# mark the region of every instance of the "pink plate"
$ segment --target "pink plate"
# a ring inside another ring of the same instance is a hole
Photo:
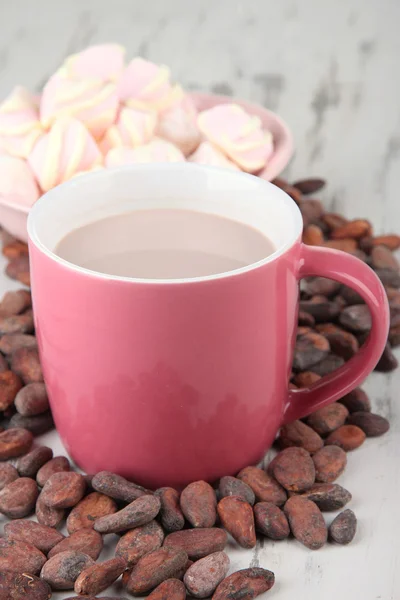
[[[197,92],[191,94],[198,111],[204,110],[219,104],[235,102],[241,106],[249,113],[257,116],[261,119],[263,127],[272,132],[274,143],[274,151],[265,169],[258,174],[261,178],[271,181],[281,173],[288,163],[293,153],[293,140],[292,135],[286,124],[274,113],[259,105],[229,97]],[[28,240],[26,225],[29,208],[20,204],[17,200],[13,203],[10,197],[6,198],[0,194],[0,225],[15,237],[24,241]]]

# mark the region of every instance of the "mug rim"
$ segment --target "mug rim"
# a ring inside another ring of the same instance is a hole
[[[29,242],[33,244],[39,252],[45,255],[51,260],[68,269],[83,275],[103,280],[132,283],[166,285],[192,283],[199,283],[236,277],[255,270],[278,259],[292,248],[294,244],[300,240],[303,227],[303,219],[299,208],[293,199],[279,187],[257,176],[241,171],[228,170],[217,167],[186,162],[178,163],[141,163],[99,170],[84,174],[58,185],[42,195],[30,209],[27,222],[27,227]],[[165,279],[139,278],[107,274],[82,267],[60,257],[44,243],[41,240],[36,228],[36,218],[44,212],[49,201],[56,202],[51,197],[59,192],[60,188],[64,190],[70,188],[72,194],[77,185],[95,179],[105,178],[115,173],[145,171],[174,171],[178,173],[182,171],[223,172],[224,176],[228,175],[234,178],[247,179],[253,183],[257,180],[257,184],[267,190],[273,188],[274,193],[280,196],[281,200],[292,213],[294,228],[292,235],[273,252],[269,255],[262,259],[239,268],[220,273],[196,277]]]

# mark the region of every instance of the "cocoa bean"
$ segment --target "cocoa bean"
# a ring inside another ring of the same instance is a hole
[[[331,231],[340,227],[341,227],[347,223],[348,223],[347,219],[343,216],[339,214],[335,213],[324,213],[321,217],[324,223],[328,226]]]
[[[11,279],[20,280],[21,274],[29,273],[29,258],[27,254],[22,254],[9,262],[6,268],[6,273]]]
[[[375,269],[375,271],[384,286],[388,286],[394,288],[400,288],[400,274],[396,270],[388,269]]]
[[[372,324],[372,320],[370,312],[368,308],[364,303],[359,305],[352,305],[345,308],[341,313],[339,319],[340,323],[346,328],[352,331],[357,332],[369,332],[371,328]]]
[[[31,575],[37,575],[46,561],[45,555],[32,545],[18,540],[9,540],[4,538],[0,538],[0,574],[6,571],[10,571],[22,573],[27,573]]]
[[[307,179],[300,180],[293,183],[293,187],[297,188],[302,194],[306,195],[314,193],[322,189],[326,185],[326,181],[322,179],[318,178],[309,178]]]
[[[280,436],[278,440],[279,445],[281,448],[294,447],[300,447],[311,453],[315,452],[323,447],[323,441],[318,432],[301,421],[297,420],[282,427],[280,431]]]
[[[164,534],[162,528],[157,522],[153,520],[146,524],[133,529],[122,536],[117,544],[115,554],[124,559],[130,569],[143,556],[161,547],[164,539]]]
[[[302,239],[303,243],[307,245],[320,246],[324,244],[324,237],[322,229],[318,226],[314,224],[310,224],[304,227]]]
[[[149,594],[148,599],[151,600],[186,600],[186,592],[185,585],[178,579],[171,578],[164,581],[160,584]]]
[[[321,548],[327,542],[327,528],[321,512],[315,503],[305,497],[299,496],[294,496],[289,498],[285,505],[284,510],[289,522],[291,530],[295,538],[308,548],[314,550]]]
[[[252,489],[243,481],[235,477],[229,476],[225,476],[220,479],[219,484],[219,493],[221,498],[232,496],[238,496],[251,505],[253,505],[255,501],[255,495]]]
[[[221,551],[209,555],[199,560],[190,567],[186,572],[184,576],[184,582],[190,595],[195,598],[209,598],[213,593],[222,580],[226,577],[230,565],[230,561],[228,556],[225,552]]]
[[[309,313],[303,311],[299,311],[298,318],[298,324],[299,326],[312,327],[315,325],[315,320],[313,316]]]
[[[310,333],[297,337],[292,364],[294,370],[305,371],[303,370],[308,370],[323,359],[328,353],[330,349],[329,343],[322,335],[315,333]]]
[[[32,433],[24,429],[10,429],[0,433],[0,460],[6,460],[18,457],[29,451],[33,441]]]
[[[268,502],[259,502],[254,507],[254,513],[256,530],[268,538],[274,540],[282,540],[288,538],[290,531],[288,522],[284,513],[280,508],[273,504]]]
[[[275,580],[274,573],[265,569],[257,567],[238,570],[226,578],[219,584],[213,596],[213,600],[231,600],[235,599],[246,600],[251,600],[257,596],[269,590],[273,587]]]
[[[126,587],[129,593],[134,595],[145,594],[152,590],[165,580],[170,578],[174,578],[179,571],[183,568],[187,561],[188,557],[185,551],[164,547],[143,556],[134,566],[132,570]],[[174,535],[181,532],[177,532],[169,535]]]
[[[93,492],[81,500],[71,511],[67,519],[67,529],[70,534],[84,528],[89,528],[93,529],[96,519],[107,515],[114,514],[117,510],[117,505],[115,501],[107,496],[97,492]]]
[[[331,238],[335,240],[342,240],[348,238],[358,239],[366,236],[371,235],[372,229],[371,225],[368,220],[360,219],[356,219],[348,222],[343,225],[332,230],[331,234]]]
[[[22,290],[12,291],[6,292],[2,299],[0,303],[0,315],[3,317],[14,316],[19,314],[23,312],[32,306],[31,295],[29,291],[21,289]]]
[[[181,549],[185,551],[190,559],[196,560],[215,552],[221,551],[225,548],[227,541],[227,533],[221,529],[215,528],[204,528],[188,529],[171,533],[165,537],[164,547],[169,548]]]
[[[311,371],[304,371],[295,375],[294,380],[295,385],[299,387],[299,388],[308,387],[317,382],[321,377],[317,374]]]
[[[350,492],[338,484],[330,483],[319,483],[301,494],[301,496],[313,501],[321,511],[335,511],[340,509],[351,500],[352,496]]]
[[[347,305],[359,305],[364,304],[364,301],[360,294],[351,288],[346,286],[342,286],[341,291],[341,295],[346,302]]]
[[[10,540],[18,540],[32,545],[45,554],[47,554],[53,547],[64,539],[64,535],[53,528],[45,526],[30,520],[21,519],[7,523],[4,528],[5,537]]]
[[[400,325],[396,325],[395,327],[391,327],[389,331],[389,336],[388,338],[391,348],[398,347],[400,344]]]
[[[7,361],[1,354],[0,357],[0,373],[3,373],[9,371],[9,366]]]
[[[23,477],[30,477],[35,478],[38,471],[42,466],[52,458],[53,454],[52,449],[45,446],[40,446],[35,448],[25,455],[19,458],[16,462],[16,467],[20,476]]]
[[[17,470],[14,466],[9,463],[0,463],[0,490],[1,490],[10,483],[18,479],[19,475]]]
[[[4,246],[2,250],[3,255],[10,260],[12,260],[24,256],[28,256],[28,245],[23,242],[16,240],[14,240]]]
[[[257,467],[250,466],[241,470],[237,476],[241,480],[245,482],[253,491],[257,500],[270,502],[277,505],[281,505],[285,503],[287,498],[286,490],[270,475],[263,470]]]
[[[362,411],[367,412],[371,412],[371,405],[370,400],[365,391],[360,388],[356,388],[338,401],[346,407],[350,413]]]
[[[389,342],[387,342],[385,348],[379,361],[375,368],[376,371],[383,372],[390,372],[398,367],[398,361],[396,357],[395,357],[393,353]]]
[[[0,317],[0,335],[9,334],[31,334],[34,330],[34,326],[33,317],[30,312],[8,317]]]
[[[115,533],[147,524],[156,517],[160,509],[161,503],[157,496],[153,495],[151,496],[141,496],[127,506],[116,513],[101,517],[97,519],[94,524],[94,529],[100,533]]]
[[[205,528],[212,527],[215,523],[217,514],[216,509],[217,502],[215,493],[212,487],[206,481],[196,481],[185,487],[180,496],[180,504],[183,514],[193,527],[198,527]]]
[[[287,490],[297,492],[304,491],[311,487],[315,481],[315,469],[314,464],[308,452],[302,448],[293,447],[285,449],[278,454],[269,465],[269,470],[280,484]]]
[[[183,528],[185,523],[184,516],[180,508],[179,500],[180,496],[178,492],[174,488],[168,487],[157,489],[156,494],[159,498],[161,503],[160,513],[159,514],[161,522],[165,530],[169,532],[173,531],[177,531]]]
[[[65,513],[64,509],[58,509],[49,507],[44,504],[41,497],[40,493],[36,503],[35,511],[37,519],[39,523],[51,527],[56,527],[63,521]]]
[[[280,178],[276,178],[272,183],[284,191],[299,205],[302,199],[302,194],[299,189],[291,185],[286,181]]]
[[[329,248],[343,251],[349,253],[353,253],[357,248],[357,243],[355,239],[349,238],[343,239],[336,239],[327,241],[324,245]]]
[[[39,382],[43,382],[43,375],[40,363],[39,354],[37,348],[22,347],[18,349],[12,354],[11,361],[11,370],[21,377],[25,384]]]
[[[365,412],[354,412],[348,419],[348,423],[351,425],[355,425],[361,429],[365,433],[367,437],[374,437],[382,435],[388,431],[390,426],[388,420],[381,416],[376,414]]]
[[[122,558],[116,557],[102,563],[92,565],[86,568],[80,573],[75,582],[74,590],[77,594],[86,595],[95,595],[106,589],[117,580],[126,568],[126,563]]]
[[[0,410],[4,411],[13,404],[17,394],[21,389],[23,385],[21,380],[19,376],[11,371],[7,370],[0,373]]]
[[[35,416],[44,413],[49,410],[49,403],[46,388],[44,383],[30,383],[18,392],[15,399],[15,404],[18,412],[23,416]]]
[[[138,485],[131,482],[116,474],[105,471],[101,471],[94,476],[92,480],[92,486],[94,490],[102,493],[116,500],[120,500],[129,503],[144,495],[150,495],[153,493]]]
[[[228,496],[221,499],[217,508],[222,525],[232,536],[236,540],[238,544],[244,548],[253,548],[256,544],[255,526],[253,512],[251,505],[238,496]]]
[[[357,339],[354,335],[349,332],[342,330],[340,330],[334,333],[330,333],[324,334],[329,343],[332,353],[342,358],[347,361],[358,352],[359,348],[359,344]]]
[[[311,277],[303,280],[303,289],[309,296],[320,295],[324,296],[329,297],[336,295],[339,291],[341,287],[340,283],[334,280],[321,277]]]
[[[381,236],[377,236],[372,239],[372,245],[375,246],[379,245],[383,245],[387,247],[392,251],[397,250],[400,246],[400,236],[395,234],[388,234]]]
[[[324,436],[330,433],[344,424],[349,414],[349,412],[346,407],[342,404],[336,402],[323,407],[308,416],[307,421],[308,425],[320,435]]]
[[[318,222],[323,212],[323,208],[322,204],[319,200],[315,199],[308,199],[299,203],[299,208],[301,212],[303,217],[304,225],[312,224]]]
[[[371,255],[371,261],[373,269],[392,269],[399,272],[399,264],[395,256],[387,246],[381,245],[377,245],[372,248]]]
[[[20,519],[29,515],[34,511],[35,506],[38,495],[38,490],[36,482],[32,479],[25,477],[21,477],[6,485],[0,492],[0,512],[11,519]]]
[[[9,428],[23,428],[31,432],[35,436],[41,435],[53,429],[54,427],[54,423],[51,412],[49,411],[43,414],[30,417],[24,417],[18,413],[14,414],[9,423]]]
[[[59,509],[70,508],[76,505],[81,500],[84,495],[86,487],[86,483],[83,476],[74,472],[60,472],[58,473],[54,473],[46,482],[41,493],[42,501],[48,506]]]
[[[26,573],[17,573],[9,571],[7,572],[0,572],[0,600],[48,600],[51,598],[52,594],[50,586],[45,582],[34,576]]]
[[[338,305],[332,301],[327,300],[324,296],[324,298],[318,301],[313,299],[311,300],[304,300],[300,302],[300,311],[308,313],[312,315],[316,323],[326,322],[333,320],[339,315],[340,309]],[[315,336],[319,334],[314,333]],[[313,297],[317,299],[317,296]],[[315,339],[318,341],[318,338]]]
[[[314,454],[312,458],[315,466],[316,476],[316,482],[330,483],[336,480],[345,469],[347,462],[347,456],[343,449],[338,446],[331,445],[333,446],[326,446]]]
[[[346,544],[350,543],[353,539],[356,533],[357,525],[357,520],[353,510],[347,509],[339,514],[332,522],[329,528],[329,535],[332,540],[339,544]]]
[[[69,590],[74,588],[74,583],[82,571],[94,564],[94,561],[87,555],[81,552],[73,551],[61,552],[48,560],[41,570],[41,578],[48,583],[53,590]]]
[[[18,349],[24,347],[33,348],[37,348],[37,341],[35,336],[26,334],[18,333],[12,334],[6,334],[1,337],[0,342],[0,351],[8,356]]]
[[[313,330],[311,327],[303,326],[298,326],[297,331],[297,336],[299,336],[313,332]],[[306,314],[305,312],[304,314]]]
[[[38,472],[36,478],[39,486],[43,487],[49,478],[54,474],[59,472],[63,472],[70,471],[70,465],[69,461],[66,457],[62,456],[58,456],[50,460],[41,467]]]
[[[103,539],[101,535],[93,530],[88,528],[79,530],[76,532],[65,538],[52,548],[48,554],[48,558],[52,558],[61,553],[68,552],[78,552],[89,556],[94,562],[98,558],[103,548]]]
[[[364,432],[358,427],[354,425],[344,425],[330,434],[325,441],[325,445],[336,445],[340,447],[345,451],[350,451],[355,449],[362,445],[365,440],[366,436]]]
[[[313,366],[313,371],[322,377],[336,370],[341,367],[345,363],[344,359],[334,354],[329,354],[317,364]]]

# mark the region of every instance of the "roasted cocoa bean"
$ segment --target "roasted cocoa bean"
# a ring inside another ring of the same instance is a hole
[[[66,551],[58,554],[49,559],[43,567],[41,571],[41,578],[48,583],[53,590],[69,590],[74,588],[74,584],[80,573],[87,568],[93,565],[94,561],[87,555],[81,552],[73,551]]]
[[[94,524],[94,529],[100,533],[115,533],[140,526],[150,522],[156,517],[160,509],[161,503],[157,496],[154,495],[150,496],[141,496],[127,506],[116,513],[101,517],[97,519]]]
[[[316,482],[331,483],[336,480],[345,469],[347,462],[347,457],[345,451],[338,446],[331,445],[333,446],[326,446],[314,454],[312,458],[315,466],[316,476]]]
[[[28,477],[35,478],[38,471],[42,466],[52,458],[53,454],[52,449],[45,446],[40,446],[35,448],[25,455],[19,458],[16,462],[16,467],[20,476],[23,477]]]
[[[399,264],[396,258],[390,249],[383,245],[377,245],[372,248],[371,253],[371,264],[374,269],[391,269],[399,271]]]
[[[313,384],[317,382],[321,377],[317,374],[311,371],[303,371],[303,372],[296,374],[293,381],[294,381],[295,385],[300,388],[309,387]]]
[[[182,512],[186,518],[193,527],[209,528],[215,524],[217,514],[216,509],[217,502],[215,492],[211,486],[206,481],[196,481],[185,487],[180,496],[180,504]]]
[[[115,554],[119,557],[123,558],[130,569],[142,556],[160,548],[164,539],[164,533],[161,527],[155,520],[151,522],[131,530],[122,536],[117,544]]]
[[[156,495],[160,498],[161,506],[159,516],[164,529],[168,532],[177,531],[183,528],[185,523],[185,519],[180,507],[179,501],[180,495],[174,488],[168,487],[158,488]]]
[[[257,567],[238,570],[226,578],[219,584],[213,596],[213,600],[231,600],[235,599],[246,600],[251,600],[257,596],[269,590],[273,587],[275,580],[274,573],[268,570]]]
[[[129,593],[134,595],[145,594],[153,589],[167,579],[174,578],[179,571],[183,568],[187,561],[188,557],[185,551],[172,548],[163,547],[144,556],[135,564],[132,570],[126,587]]]
[[[302,493],[301,496],[313,501],[321,511],[335,511],[340,509],[351,500],[352,497],[350,492],[338,484],[330,483],[318,483],[308,490]]]
[[[14,466],[9,463],[0,464],[0,490],[1,490],[10,483],[18,479],[19,475],[17,470]]]
[[[299,189],[298,189],[294,186],[290,184],[286,181],[280,178],[275,178],[272,183],[284,191],[299,205],[302,200],[302,196],[303,196]]]
[[[324,245],[327,247],[349,253],[353,253],[357,248],[357,243],[355,239],[351,238],[346,238],[344,239],[333,239],[326,241]]]
[[[21,289],[16,291],[10,291],[6,292],[2,299],[0,303],[0,315],[3,317],[13,316],[21,313],[32,306],[31,295],[29,291]]]
[[[321,217],[322,221],[326,224],[331,231],[340,227],[341,227],[347,223],[348,221],[344,216],[336,213],[324,213]]]
[[[238,544],[244,548],[253,548],[256,544],[255,526],[253,512],[251,505],[247,502],[238,496],[228,496],[221,499],[217,508],[222,525],[232,536],[236,540]]]
[[[400,274],[396,270],[390,269],[375,269],[375,271],[384,286],[388,286],[394,288],[400,288]]]
[[[11,354],[18,349],[24,347],[33,348],[37,348],[37,341],[35,336],[26,334],[21,334],[16,333],[12,334],[7,334],[2,336],[0,340],[0,351],[6,355],[10,355]]]
[[[219,484],[219,492],[220,498],[231,496],[238,496],[251,505],[254,505],[255,499],[255,495],[252,489],[243,481],[235,477],[229,476],[225,476],[220,479]]]
[[[104,562],[87,567],[81,572],[75,582],[74,590],[77,594],[86,595],[95,595],[106,589],[117,580],[126,568],[126,563],[122,558],[116,557]]]
[[[324,359],[317,364],[313,366],[313,371],[322,377],[336,370],[341,367],[345,363],[344,359],[334,354],[328,354]]]
[[[309,296],[320,295],[324,296],[329,297],[336,295],[339,291],[341,287],[340,283],[334,280],[321,277],[313,277],[303,280],[302,283],[303,287],[302,288]]]
[[[297,420],[283,426],[280,431],[280,436],[278,440],[279,445],[281,448],[296,447],[300,447],[311,453],[315,452],[323,447],[323,441],[318,432],[301,421]]]
[[[330,433],[344,424],[349,414],[349,412],[346,407],[342,404],[336,402],[319,409],[310,415],[307,419],[308,425],[320,435],[324,436]]]
[[[383,245],[387,247],[392,251],[397,250],[400,246],[400,236],[395,234],[388,234],[381,236],[377,236],[372,239],[372,245],[375,246],[379,245]]]
[[[142,496],[152,494],[152,492],[138,485],[133,483],[118,475],[107,471],[102,471],[93,476],[92,482],[92,486],[94,490],[104,494],[116,500],[120,500],[124,502],[130,503]]]
[[[18,413],[14,414],[9,423],[9,428],[23,428],[31,432],[35,436],[41,435],[53,429],[54,427],[54,423],[51,412],[49,411],[43,414],[30,417],[24,417]]]
[[[331,233],[331,238],[337,240],[341,240],[347,238],[359,239],[365,236],[371,235],[372,229],[371,225],[368,220],[360,219],[356,219],[348,222],[339,227],[334,228]]]
[[[347,509],[339,514],[332,522],[329,528],[329,533],[330,539],[334,541],[339,544],[346,544],[350,543],[353,539],[356,533],[357,525],[357,520],[353,510]]]
[[[171,578],[164,581],[155,588],[148,596],[148,600],[186,600],[186,590],[185,586],[181,580],[177,579]]]
[[[389,342],[387,342],[385,348],[379,361],[375,368],[376,371],[383,372],[390,372],[398,367],[398,361],[396,357],[395,357],[393,353]]]
[[[293,369],[301,371],[308,370],[323,359],[328,354],[330,349],[329,342],[321,335],[313,332],[297,337],[293,359]]]
[[[347,361],[358,352],[359,348],[359,344],[357,339],[354,335],[349,332],[342,330],[332,333],[328,333],[324,335],[329,342],[332,353],[342,358]]]
[[[325,445],[336,445],[340,447],[345,451],[350,451],[354,450],[363,444],[365,440],[366,436],[364,432],[358,427],[354,425],[344,425],[330,434],[325,441]]]
[[[0,335],[11,334],[31,334],[34,330],[34,325],[32,313],[28,312],[20,315],[13,316],[7,317],[0,317]]]
[[[15,373],[21,377],[25,384],[39,382],[43,382],[43,376],[38,351],[36,348],[31,348],[21,347],[12,354],[11,361],[11,368]]]
[[[366,332],[370,331],[372,325],[372,321],[370,312],[368,308],[364,303],[359,305],[352,305],[347,307],[342,311],[340,315],[339,320],[342,326],[352,331],[357,332]]]
[[[46,388],[44,383],[30,383],[18,392],[15,399],[15,404],[18,412],[23,416],[35,416],[44,413],[49,410],[49,403]]]
[[[270,539],[275,540],[282,540],[288,538],[290,531],[288,522],[284,513],[280,508],[273,504],[268,502],[259,502],[254,507],[254,514],[256,529],[258,532]]]
[[[34,546],[25,542],[0,538],[0,574],[6,571],[10,571],[35,575],[39,573],[46,560],[46,556]]]
[[[188,529],[171,533],[165,537],[164,547],[169,548],[181,549],[185,551],[190,559],[196,560],[215,552],[221,551],[225,548],[227,541],[227,534],[223,529],[215,528],[204,528]]]
[[[6,274],[12,279],[19,280],[21,274],[29,273],[29,258],[27,254],[19,254],[21,255],[14,259],[9,262],[6,268]]]
[[[20,377],[16,374],[9,370],[4,370],[6,371],[0,372],[0,410],[4,411],[13,404],[17,394],[21,389],[23,385]]]
[[[0,492],[0,512],[11,519],[20,519],[33,513],[38,495],[38,490],[36,482],[32,479],[27,477],[21,477],[6,485]]]
[[[101,535],[93,530],[88,528],[79,530],[76,532],[65,538],[52,548],[48,554],[48,557],[51,558],[61,553],[68,552],[79,552],[89,556],[95,561],[99,556],[103,548],[103,539]]]
[[[314,550],[321,548],[327,542],[327,528],[320,510],[314,502],[302,496],[294,496],[289,498],[285,505],[284,510],[289,522],[291,530],[295,538],[308,548]]]
[[[322,189],[326,185],[326,181],[322,179],[318,178],[309,178],[307,179],[300,180],[293,183],[293,187],[297,188],[302,194],[306,195],[314,193]]]
[[[318,226],[313,224],[309,224],[304,227],[302,238],[303,243],[307,245],[320,246],[324,244],[324,235],[322,229]]]
[[[314,326],[315,324],[315,320],[313,316],[309,313],[303,311],[299,311],[298,318],[298,324],[299,326],[310,327],[310,328]]]
[[[398,347],[400,344],[400,325],[396,325],[395,327],[391,327],[389,331],[389,335],[388,340],[390,344],[391,348]]]
[[[3,373],[9,371],[9,366],[7,361],[1,354],[0,357],[0,373]]]
[[[299,202],[299,207],[303,217],[304,225],[316,223],[320,221],[320,218],[323,212],[323,208],[322,204],[319,200],[315,199],[307,199],[307,200]]]
[[[213,593],[222,580],[226,577],[230,565],[230,561],[228,556],[225,552],[221,551],[209,555],[199,560],[190,567],[186,572],[184,578],[184,582],[190,595],[195,598],[209,598]]]
[[[367,437],[374,437],[382,435],[388,431],[390,426],[388,420],[381,416],[376,414],[365,412],[354,412],[348,419],[348,424],[355,425],[361,429],[365,433]]]
[[[280,484],[287,490],[297,492],[304,491],[311,487],[315,481],[315,469],[314,464],[308,452],[302,448],[293,447],[285,449],[278,454],[269,465],[269,470]]]
[[[29,256],[28,248],[27,244],[18,240],[14,240],[9,243],[5,245],[2,250],[3,255],[10,260],[18,258],[22,256]]]
[[[29,451],[33,441],[33,437],[31,433],[25,429],[18,428],[16,429],[10,429],[0,433],[0,460],[6,460],[18,457]]]
[[[70,465],[69,461],[66,457],[62,456],[58,456],[50,460],[41,467],[38,472],[36,478],[39,486],[43,487],[49,478],[54,474],[59,472],[63,472],[70,471]]]
[[[70,508],[76,505],[82,498],[85,492],[86,484],[84,477],[78,473],[72,472],[60,472],[52,475],[46,482],[41,493],[42,501],[48,506],[59,509]]]
[[[360,305],[364,304],[364,301],[362,297],[356,291],[351,288],[346,286],[342,286],[341,291],[341,295],[344,300],[345,300],[347,305]]]
[[[316,296],[311,300],[304,300],[300,302],[300,311],[310,313],[313,317],[316,323],[326,322],[335,319],[338,315],[340,311],[340,307],[335,303],[326,299],[325,296],[319,300]],[[318,342],[321,344],[323,342]]]
[[[257,467],[250,466],[241,470],[237,477],[248,485],[253,491],[257,500],[262,501],[270,502],[277,505],[281,505],[285,503],[287,498],[286,490],[270,475],[263,470]]]
[[[7,572],[0,572],[0,600],[50,600],[52,594],[50,586],[45,582],[34,576],[27,573],[17,573],[9,571]]]
[[[63,521],[65,513],[64,509],[58,509],[49,507],[44,504],[41,497],[40,493],[36,503],[35,511],[38,522],[42,524],[47,526],[56,528]]]
[[[360,388],[356,388],[338,401],[345,406],[348,410],[350,414],[361,411],[367,412],[371,412],[371,405],[370,400],[365,391]]]
[[[45,554],[47,554],[53,547],[64,539],[64,535],[53,528],[45,526],[36,522],[24,519],[20,519],[7,523],[4,527],[4,533],[6,538],[10,540],[18,540],[32,545]]]
[[[93,492],[81,500],[71,511],[67,519],[67,529],[70,534],[84,528],[93,528],[96,519],[117,512],[117,505],[115,501],[109,497],[103,494],[97,492]]]

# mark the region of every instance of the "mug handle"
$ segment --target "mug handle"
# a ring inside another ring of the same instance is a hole
[[[322,378],[308,388],[289,390],[287,403],[284,414],[283,424],[303,417],[318,409],[339,399],[357,387],[375,367],[381,356],[387,341],[389,325],[389,307],[385,289],[374,271],[359,259],[349,254],[334,249],[312,246],[308,246],[303,244],[300,257],[300,263],[298,275],[299,279],[310,276],[321,276],[335,280],[350,287],[360,295],[366,303],[371,313],[372,321],[372,327],[369,335],[365,343],[351,359],[338,369]]]

